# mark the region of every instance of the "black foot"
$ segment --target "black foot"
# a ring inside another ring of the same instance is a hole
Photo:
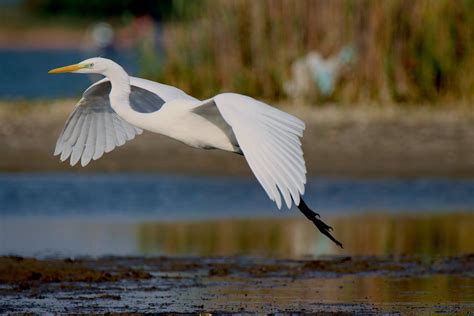
[[[332,227],[326,224],[322,221],[318,218],[320,218],[319,214],[316,213],[311,210],[304,201],[300,195],[300,203],[298,206],[299,209],[305,216],[307,218],[314,223],[314,224],[319,230],[319,231],[330,239],[340,247],[343,248],[342,244],[333,237],[330,232],[332,231]]]

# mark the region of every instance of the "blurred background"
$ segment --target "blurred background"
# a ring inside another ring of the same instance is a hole
[[[414,255],[428,258],[474,253],[473,229],[474,219],[474,0],[396,0],[390,1],[350,0],[211,0],[88,0],[0,0],[0,254],[35,256],[168,255],[224,256],[233,255],[298,258],[326,255]],[[93,56],[109,57],[122,65],[129,74],[173,85],[198,98],[208,98],[220,92],[233,91],[260,99],[302,118],[307,124],[303,143],[308,172],[307,200],[334,228],[345,249],[338,249],[301,216],[297,209],[278,211],[257,183],[243,158],[224,152],[194,150],[164,137],[147,133],[86,167],[71,167],[52,155],[56,140],[67,117],[83,91],[99,77],[46,74],[49,69],[74,63]]]

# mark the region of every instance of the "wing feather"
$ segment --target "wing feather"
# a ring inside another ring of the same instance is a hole
[[[78,113],[80,116],[71,133],[69,138],[65,141],[63,150],[62,151],[60,158],[61,161],[64,161],[68,159],[72,152],[74,146],[78,137],[79,137],[85,118],[85,116],[82,110],[79,110]]]
[[[267,117],[266,116],[266,120],[262,120],[262,123],[267,125],[270,128],[276,128],[287,132],[295,135],[299,137],[303,137],[302,130],[298,129],[295,127],[284,123],[279,120]]]
[[[112,115],[104,115],[104,122],[106,133],[106,145],[105,152],[107,153],[113,150],[118,144],[117,140],[116,139],[116,134],[112,120]]]
[[[111,86],[109,79],[105,78],[92,85],[86,90],[67,120],[55,146],[54,155],[59,155],[62,162],[69,158],[72,165],[76,164],[80,159],[83,167],[93,160],[99,159],[103,154],[111,151],[116,147],[121,146],[144,132],[141,128],[132,125],[120,117],[111,107],[109,97]],[[143,79],[130,77],[131,91],[129,98],[131,107],[134,111],[142,113],[152,113],[160,110],[164,103],[176,99],[183,99],[193,101],[198,101],[177,88]]]
[[[62,151],[64,146],[65,141],[69,138],[72,130],[76,124],[78,119],[78,116],[72,115],[75,113],[71,113],[68,118],[62,131],[57,141],[54,153],[54,157],[55,156],[59,155]]]
[[[276,150],[286,157],[289,160],[293,162],[293,166],[298,169],[300,173],[305,174],[306,170],[305,163],[301,149],[299,146],[294,146],[290,145],[283,140],[276,137],[272,143],[274,144]]]
[[[71,113],[70,116],[67,121],[63,130],[64,131],[63,134],[64,134],[62,138],[64,142],[67,142],[71,136],[79,120],[80,116],[76,115],[73,114],[75,113]]]
[[[286,151],[278,144],[273,143],[265,144],[263,145],[267,147],[267,151],[275,151],[280,158],[276,160],[276,164],[278,164],[283,172],[289,177],[293,184],[292,188],[294,193],[297,193],[294,190],[296,187],[303,195],[304,191],[304,187],[306,180],[305,171],[303,171],[297,167],[299,163],[288,157],[287,151]]]
[[[116,137],[117,142],[116,143],[117,146],[122,146],[126,141],[126,134],[124,130],[120,121],[121,120],[116,113],[113,113],[111,116],[114,129]]]
[[[270,199],[276,203],[278,208],[281,208],[281,197],[279,193],[275,182],[268,167],[264,162],[263,159],[258,159],[258,156],[252,155],[246,157],[247,161],[251,169],[269,197]],[[256,143],[248,143],[249,150],[257,152],[259,151],[258,144]]]
[[[79,135],[74,146],[71,154],[70,163],[72,166],[76,164],[80,159],[84,150],[86,141],[87,141],[89,131],[92,119],[92,115],[88,112],[85,116],[83,125],[79,133]]]
[[[93,156],[95,149],[96,140],[97,128],[97,117],[92,115],[90,124],[88,137],[86,143],[84,151],[81,158],[81,165],[84,166],[88,164],[91,160]]]
[[[280,176],[281,178],[285,179],[285,187],[290,195],[292,196],[285,200],[287,204],[288,208],[291,208],[291,197],[295,197],[295,203],[299,203],[299,190],[304,191],[304,180],[299,179],[298,173],[295,173],[292,167],[287,160],[283,155],[278,159],[273,158],[271,162],[275,167],[276,171]],[[272,152],[276,148],[269,144],[263,144],[267,152]]]
[[[218,95],[212,99],[204,102],[196,107],[213,105],[217,107],[224,120],[231,126],[240,147],[251,169],[271,200],[275,202],[280,209],[283,199],[286,205],[289,209],[293,202],[298,206],[300,201],[300,195],[304,194],[304,187],[306,183],[306,170],[300,138],[305,128],[304,122],[293,116],[247,96],[229,93]]]
[[[75,165],[80,160],[82,166],[86,166],[91,160],[99,159],[104,153],[112,151],[116,147],[123,145],[127,141],[132,139],[143,132],[140,128],[134,126],[124,120],[112,109],[108,95],[110,91],[110,82],[104,81],[93,85],[84,92],[83,96],[77,104],[74,110],[69,116],[61,133],[56,143],[54,154],[60,156],[60,160],[65,162],[69,157],[71,165]],[[139,101],[139,107],[149,112],[160,109],[164,101],[153,93],[141,88],[132,88],[135,97],[131,96],[131,103]]]
[[[135,128],[125,121],[124,120],[120,120],[120,123],[124,132],[126,136],[126,140],[129,141],[133,139],[134,139],[136,133]]]
[[[259,151],[260,156],[264,163],[268,168],[274,181],[283,197],[284,201],[289,209],[291,206],[291,197],[288,189],[290,184],[288,180],[280,170],[279,171],[280,166],[278,166],[277,160],[269,156],[269,152],[263,143]]]
[[[104,123],[105,119],[104,121],[103,115],[104,116],[106,112],[96,112],[98,113],[94,113],[97,118],[96,123],[97,121],[97,131],[95,149],[94,154],[92,158],[94,160],[101,158],[105,151],[106,139],[106,127]]]

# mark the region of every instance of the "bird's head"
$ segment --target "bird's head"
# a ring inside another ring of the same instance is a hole
[[[48,72],[49,74],[65,73],[69,72],[74,73],[78,73],[101,74],[105,74],[107,70],[114,62],[104,58],[96,57],[94,58],[90,58],[75,64],[53,69]]]

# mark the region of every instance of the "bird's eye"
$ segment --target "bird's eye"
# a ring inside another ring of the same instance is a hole
[[[87,65],[87,68],[93,68],[94,64],[92,63],[91,63]]]

